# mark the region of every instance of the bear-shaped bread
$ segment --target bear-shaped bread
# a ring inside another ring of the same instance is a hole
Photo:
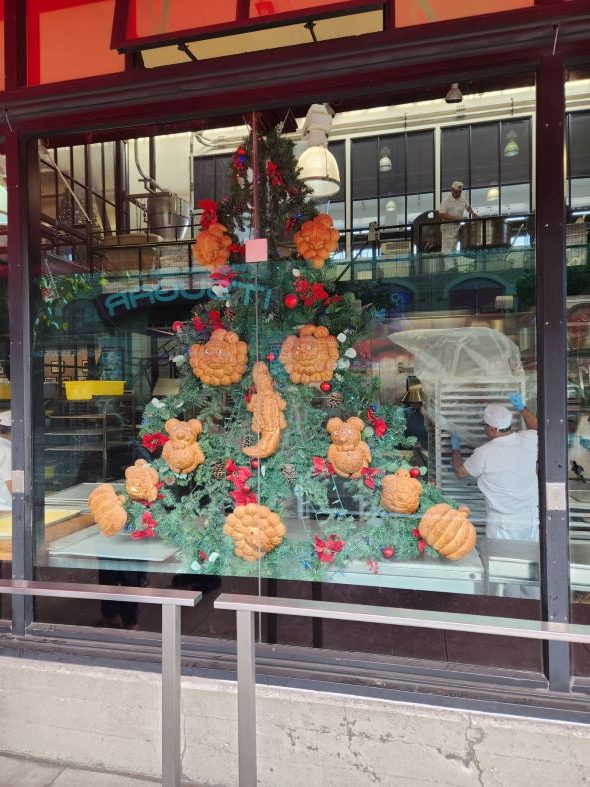
[[[328,448],[327,459],[333,465],[335,472],[340,476],[348,478],[359,478],[363,468],[367,468],[371,461],[371,452],[367,443],[361,440],[361,434],[365,425],[359,417],[350,417],[347,421],[337,418],[331,418],[327,423],[326,428],[332,439],[332,445]]]

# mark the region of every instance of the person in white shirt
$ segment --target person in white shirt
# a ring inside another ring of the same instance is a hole
[[[538,540],[539,524],[539,502],[537,469],[538,451],[537,418],[527,407],[518,393],[512,393],[507,396],[523,418],[527,429],[519,432],[512,431],[512,413],[501,404],[487,405],[483,414],[483,424],[488,441],[476,449],[470,457],[463,461],[460,450],[460,436],[456,433],[451,434],[452,462],[453,470],[459,478],[474,477],[485,499],[487,516],[486,535],[490,538],[524,540]]]
[[[459,228],[459,222],[464,216],[466,211],[471,219],[477,217],[476,213],[469,204],[463,193],[463,183],[459,181],[454,181],[451,185],[451,191],[441,201],[438,211],[438,218],[445,221],[451,221],[456,223],[441,225],[441,250],[443,254],[451,254],[456,251],[456,247]]]
[[[11,469],[11,411],[4,411],[0,413],[0,511],[12,511],[12,492]]]

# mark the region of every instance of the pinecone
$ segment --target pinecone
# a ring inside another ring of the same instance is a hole
[[[213,470],[213,475],[216,480],[221,480],[226,476],[225,467],[225,463],[220,460],[215,462]]]
[[[236,314],[234,309],[227,307],[224,312],[224,316],[225,320],[229,323],[231,323],[235,322],[236,318]]]
[[[268,312],[264,319],[265,323],[269,323],[273,322],[276,316],[274,312],[270,311],[271,312]]]
[[[259,441],[256,435],[250,433],[243,436],[241,440],[241,447],[243,448],[250,447],[254,445]]]
[[[296,472],[295,467],[292,463],[288,463],[283,466],[281,472],[285,479],[290,483],[295,482],[296,478]]]
[[[333,408],[339,407],[342,403],[344,398],[343,393],[336,391],[330,394],[327,400],[328,407]]]

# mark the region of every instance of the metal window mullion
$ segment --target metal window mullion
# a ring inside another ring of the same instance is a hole
[[[568,623],[570,616],[569,560],[569,521],[566,489],[568,464],[566,430],[567,407],[566,272],[565,239],[564,129],[565,111],[564,65],[561,56],[549,56],[542,60],[537,76],[536,170],[537,305],[539,450],[541,596],[543,620]],[[552,690],[569,691],[571,678],[570,647],[567,643],[545,642],[543,649],[543,666]]]
[[[32,351],[30,289],[31,262],[39,262],[39,232],[40,202],[37,139],[28,140],[17,131],[9,131],[6,135],[8,206],[8,278],[11,378],[13,506],[12,511],[12,578],[29,580],[33,578],[33,517],[32,513],[33,465]],[[22,636],[33,617],[32,598],[19,597],[12,600],[12,632]]]

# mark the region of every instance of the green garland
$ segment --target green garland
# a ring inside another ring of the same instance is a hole
[[[403,408],[379,401],[378,380],[363,373],[353,345],[370,336],[375,318],[372,306],[363,304],[353,293],[339,291],[335,265],[316,270],[307,267],[303,261],[280,261],[281,244],[289,243],[295,228],[316,213],[307,187],[298,180],[292,145],[275,132],[258,140],[261,169],[262,226],[269,241],[269,263],[244,266],[236,251],[231,260],[235,276],[220,299],[195,306],[191,320],[175,323],[180,386],[178,395],[153,400],[145,407],[139,437],[153,453],[151,464],[158,472],[161,493],[149,509],[158,536],[181,552],[185,570],[211,574],[315,580],[332,576],[354,563],[378,574],[380,561],[391,559],[417,559],[429,552],[416,529],[424,511],[444,499],[437,488],[424,482],[419,511],[413,515],[391,515],[380,506],[382,475],[410,466],[400,451],[413,448],[416,439],[406,435]],[[257,562],[246,562],[234,554],[234,540],[222,532],[226,516],[235,507],[236,490],[226,475],[227,465],[250,468],[250,461],[240,448],[252,429],[246,402],[253,383],[251,369],[258,359],[267,361],[277,392],[287,401],[286,424],[278,453],[253,464],[247,487],[259,502],[279,514],[288,529],[283,542]],[[279,358],[281,344],[303,324],[324,325],[338,340],[340,357],[328,391],[292,383]],[[190,346],[206,341],[220,323],[248,343],[248,371],[239,383],[218,388],[203,384],[193,375],[188,359]],[[359,416],[366,425],[363,435],[372,452],[371,472],[357,480],[346,480],[332,474],[325,458],[331,441],[324,425],[333,416]],[[159,454],[165,437],[165,422],[171,418],[198,418],[204,426],[198,442],[207,460],[189,475],[174,474]],[[253,192],[248,175],[252,141],[250,137],[234,155],[231,193],[218,206],[217,216],[236,241],[249,224]],[[127,501],[128,532],[136,538],[145,535],[146,505]],[[285,295],[297,295],[296,308],[286,308]],[[270,177],[268,161],[278,167]],[[304,292],[317,294],[304,303]]]

